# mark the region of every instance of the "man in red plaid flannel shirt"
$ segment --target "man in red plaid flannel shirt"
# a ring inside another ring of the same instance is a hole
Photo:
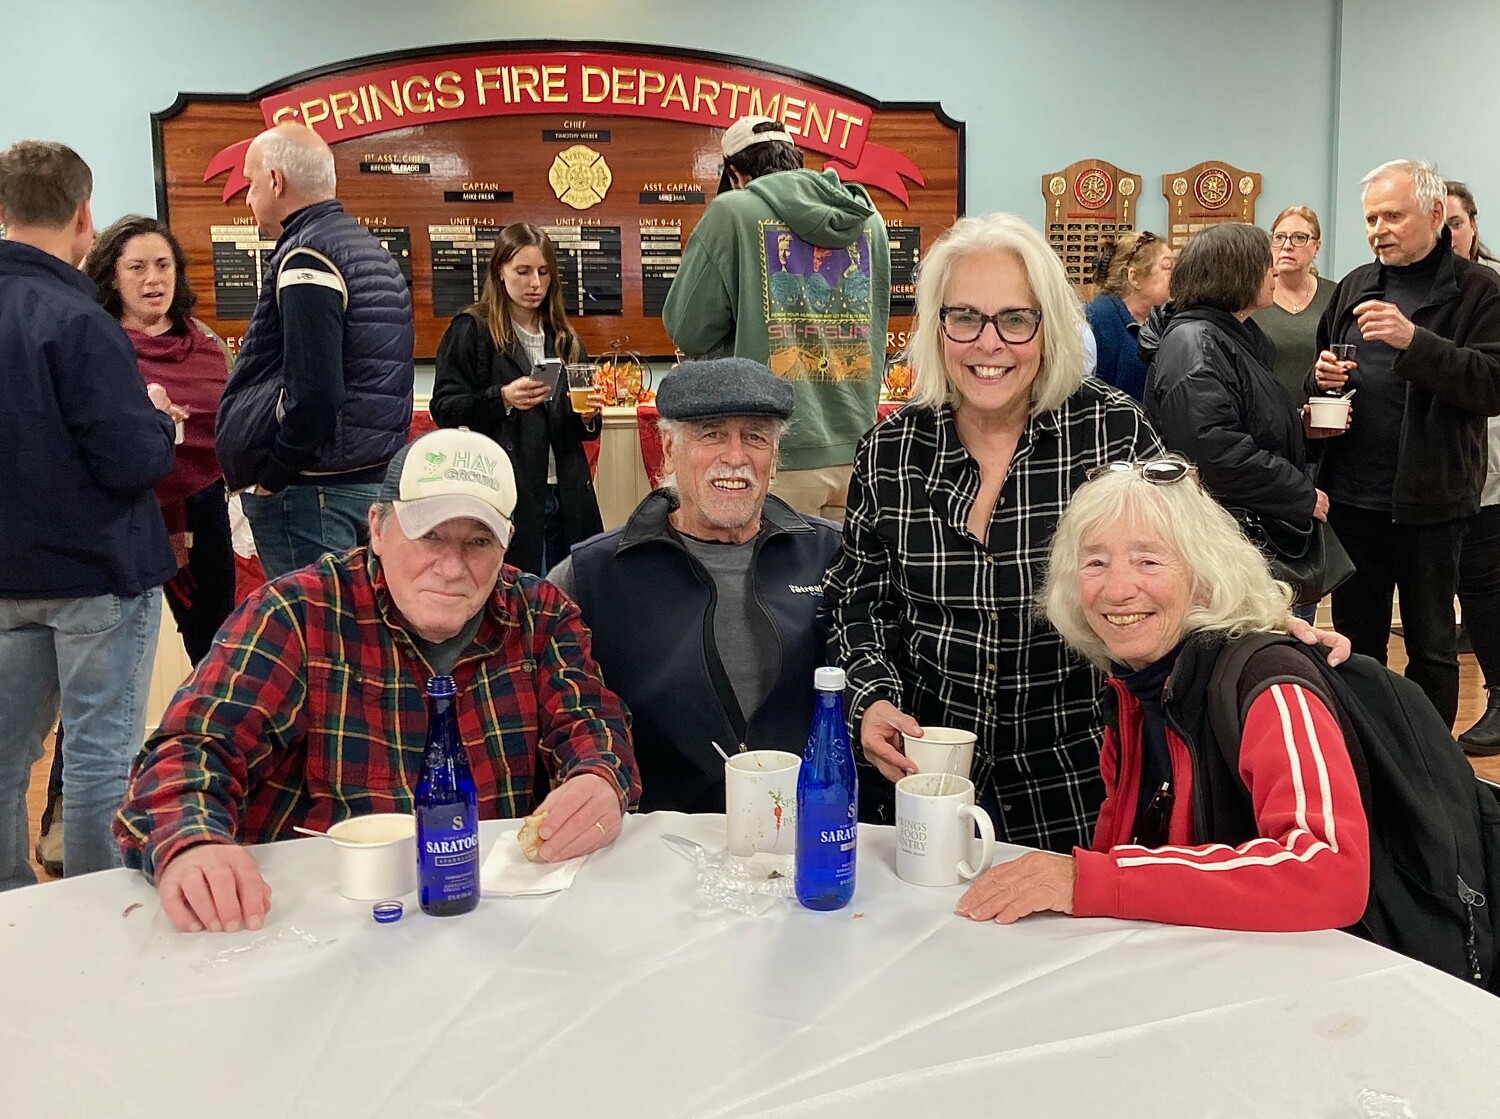
[[[448,429],[428,434],[400,451],[370,512],[371,546],[329,556],[272,582],[247,600],[226,623],[210,652],[175,697],[132,769],[129,791],[114,826],[126,860],[156,881],[164,913],[182,931],[259,929],[272,894],[245,845],[288,838],[294,824],[319,829],[355,815],[411,811],[425,746],[425,682],[433,675],[455,677],[459,728],[478,789],[481,818],[518,817],[534,810],[539,761],[550,783],[540,856],[548,862],[578,856],[613,841],[641,791],[627,718],[618,697],[602,684],[577,607],[556,588],[503,563],[516,491],[510,463],[500,446],[476,432]]]

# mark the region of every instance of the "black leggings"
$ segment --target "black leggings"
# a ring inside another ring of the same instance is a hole
[[[166,599],[184,643],[189,660],[195,666],[207,655],[217,631],[234,607],[236,573],[227,506],[222,482],[216,482],[186,501],[187,526],[193,540],[187,564],[165,585]]]
[[[1461,545],[1459,579],[1457,591],[1467,632],[1487,687],[1500,687],[1500,505],[1481,507]]]

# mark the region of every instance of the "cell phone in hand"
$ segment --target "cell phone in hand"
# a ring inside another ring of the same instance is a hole
[[[531,373],[532,377],[542,382],[547,386],[549,394],[555,391],[564,369],[564,364],[559,358],[546,358],[533,366]]]

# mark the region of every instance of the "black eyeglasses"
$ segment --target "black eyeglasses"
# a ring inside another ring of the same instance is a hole
[[[1170,818],[1176,795],[1170,782],[1165,780],[1157,790],[1140,817],[1140,826],[1133,838],[1134,845],[1152,848],[1164,846],[1169,838]]]
[[[1043,318],[1042,310],[1035,308],[1006,308],[991,314],[985,314],[974,308],[965,306],[942,306],[939,311],[940,324],[947,338],[956,343],[972,343],[981,336],[986,324],[993,324],[998,336],[1007,343],[1017,345],[1028,343],[1036,336]]]
[[[1119,461],[1100,465],[1087,471],[1086,480],[1092,481],[1113,473],[1136,473],[1149,483],[1157,485],[1172,485],[1190,477],[1196,480],[1198,472],[1194,465],[1178,459],[1161,459],[1141,461]]]
[[[1314,239],[1312,234],[1305,232],[1295,232],[1293,233],[1273,233],[1270,238],[1273,245],[1278,247],[1290,244],[1296,247],[1304,247]]]

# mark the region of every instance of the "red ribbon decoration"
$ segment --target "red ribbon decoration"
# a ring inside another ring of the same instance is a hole
[[[206,183],[221,173],[229,172],[221,199],[227,203],[236,193],[247,188],[248,183],[243,174],[243,166],[245,154],[252,140],[246,139],[224,148],[209,160],[202,179]]]
[[[852,165],[831,156],[825,166],[833,171],[841,180],[882,188],[909,206],[909,195],[903,177],[925,186],[925,179],[915,164],[898,151],[877,143],[866,143],[856,163]]]

